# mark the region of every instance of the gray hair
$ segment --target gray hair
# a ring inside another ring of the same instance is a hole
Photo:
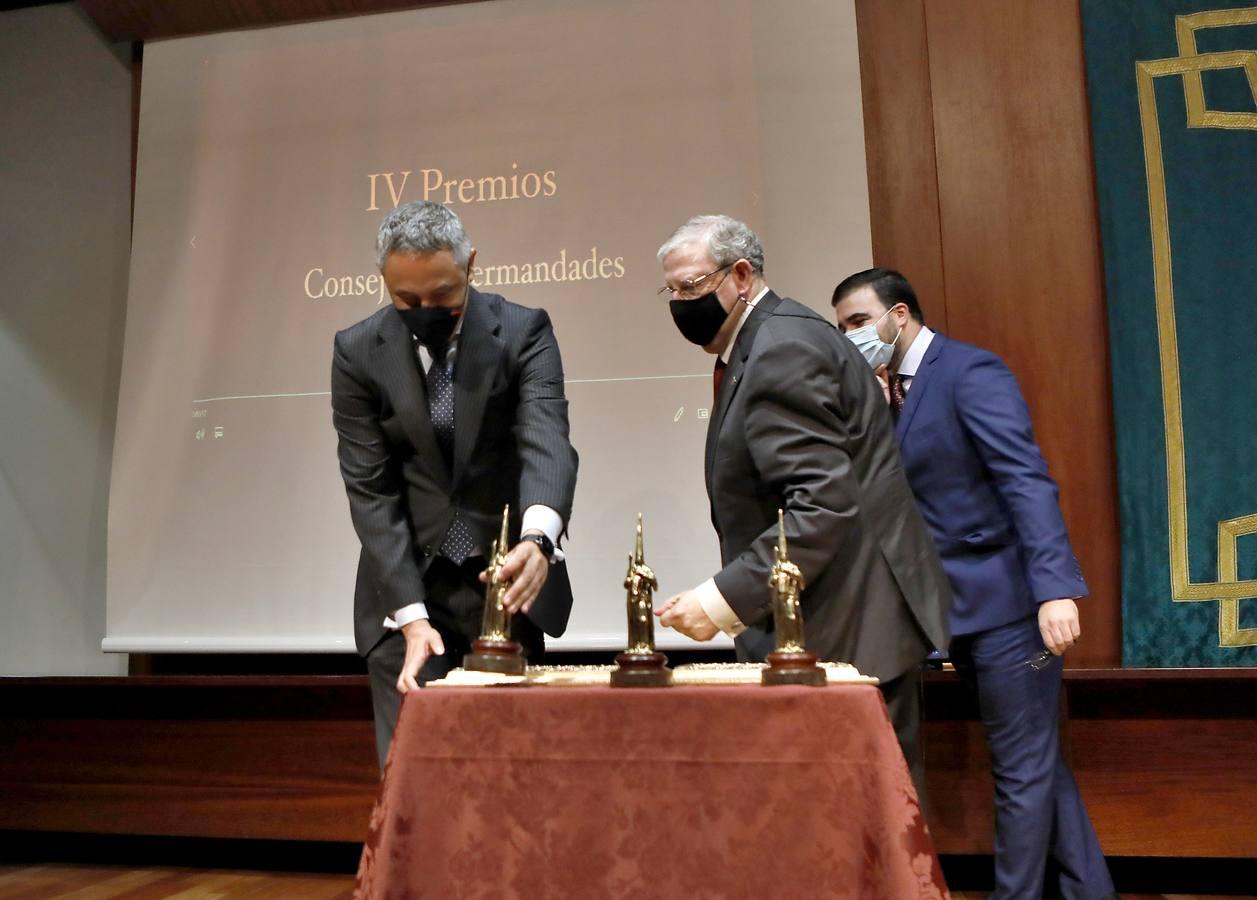
[[[764,273],[764,255],[762,245],[758,237],[746,224],[724,215],[701,215],[693,217],[677,229],[658,250],[657,259],[661,262],[671,253],[694,242],[703,241],[712,259],[717,266],[724,267],[745,258],[757,273]]]
[[[386,258],[393,253],[426,254],[444,250],[452,252],[458,266],[466,266],[470,258],[471,246],[458,216],[442,204],[428,201],[416,201],[399,206],[385,216],[379,228],[376,243],[377,263],[382,271]]]

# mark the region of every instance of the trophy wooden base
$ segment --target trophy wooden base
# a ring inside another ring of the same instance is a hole
[[[818,667],[815,653],[805,652],[774,652],[767,655],[768,668],[763,669],[761,676],[761,684],[767,686],[791,685],[822,686],[827,685],[827,675],[824,669]]]
[[[512,675],[524,675],[526,671],[526,662],[522,655],[522,649],[518,642],[511,640],[496,640],[476,639],[472,646],[473,652],[463,657],[463,669],[471,671],[478,671]]]
[[[667,658],[665,654],[658,652],[647,654],[626,653],[619,653],[615,659],[617,666],[610,674],[610,683],[612,687],[665,687],[672,685],[672,672],[667,666]]]

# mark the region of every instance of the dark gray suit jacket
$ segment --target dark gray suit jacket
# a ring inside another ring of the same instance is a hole
[[[723,568],[714,581],[741,621],[751,627],[736,639],[742,658],[759,658],[772,649],[769,577],[776,540],[778,507],[784,508],[790,558],[799,566],[807,582],[802,597],[806,647],[823,659],[850,662],[866,673],[890,681],[919,663],[931,648],[946,648],[949,589],[933,543],[917,509],[899,459],[891,417],[878,382],[860,353],[831,324],[803,305],[768,292],[749,315],[736,339],[709,424],[706,451],[706,476],[713,522],[720,539]]]
[[[336,334],[331,375],[333,419],[338,436],[338,457],[349,500],[351,518],[362,545],[355,595],[355,637],[358,651],[365,656],[385,634],[384,617],[407,604],[428,600],[422,576],[441,546],[457,509],[471,526],[478,545],[487,553],[499,533],[503,505],[511,504],[511,540],[517,539],[523,510],[536,503],[555,509],[567,523],[571,512],[577,469],[577,454],[571,444],[560,354],[548,315],[472,289],[468,297],[454,368],[455,432],[452,468],[441,453],[429,414],[425,383],[410,330],[391,306]],[[529,617],[554,637],[563,634],[573,602],[564,564],[553,566]]]

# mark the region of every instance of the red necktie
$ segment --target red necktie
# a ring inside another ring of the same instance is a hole
[[[718,357],[715,364],[713,375],[713,405],[718,401],[718,397],[724,374],[727,364],[724,360]]]
[[[904,383],[904,376],[899,374],[894,374],[889,377],[889,390],[890,404],[896,417],[901,413],[904,406],[906,397]]]

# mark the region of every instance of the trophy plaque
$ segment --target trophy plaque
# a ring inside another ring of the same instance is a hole
[[[629,557],[625,581],[628,630],[628,645],[626,651],[615,656],[616,668],[611,671],[610,684],[614,687],[650,687],[671,686],[673,673],[667,666],[667,656],[655,650],[653,622],[653,592],[658,586],[654,572],[645,564],[642,517],[639,513],[636,531],[635,551]]]
[[[501,577],[501,570],[506,561],[509,541],[508,536],[509,505],[504,508],[499,538],[492,544],[487,572],[487,584],[481,634],[472,644],[472,652],[463,657],[463,666],[465,670],[515,675],[525,675],[526,665],[520,645],[510,637],[511,613],[503,606],[503,599],[509,584]]]
[[[761,684],[770,686],[785,685],[825,686],[828,674],[818,665],[816,655],[805,650],[803,639],[803,623],[799,596],[804,586],[804,579],[799,568],[788,559],[783,510],[778,509],[779,533],[774,562],[768,583],[773,591],[773,608],[775,636],[775,650],[767,656],[768,667],[762,671]]]

